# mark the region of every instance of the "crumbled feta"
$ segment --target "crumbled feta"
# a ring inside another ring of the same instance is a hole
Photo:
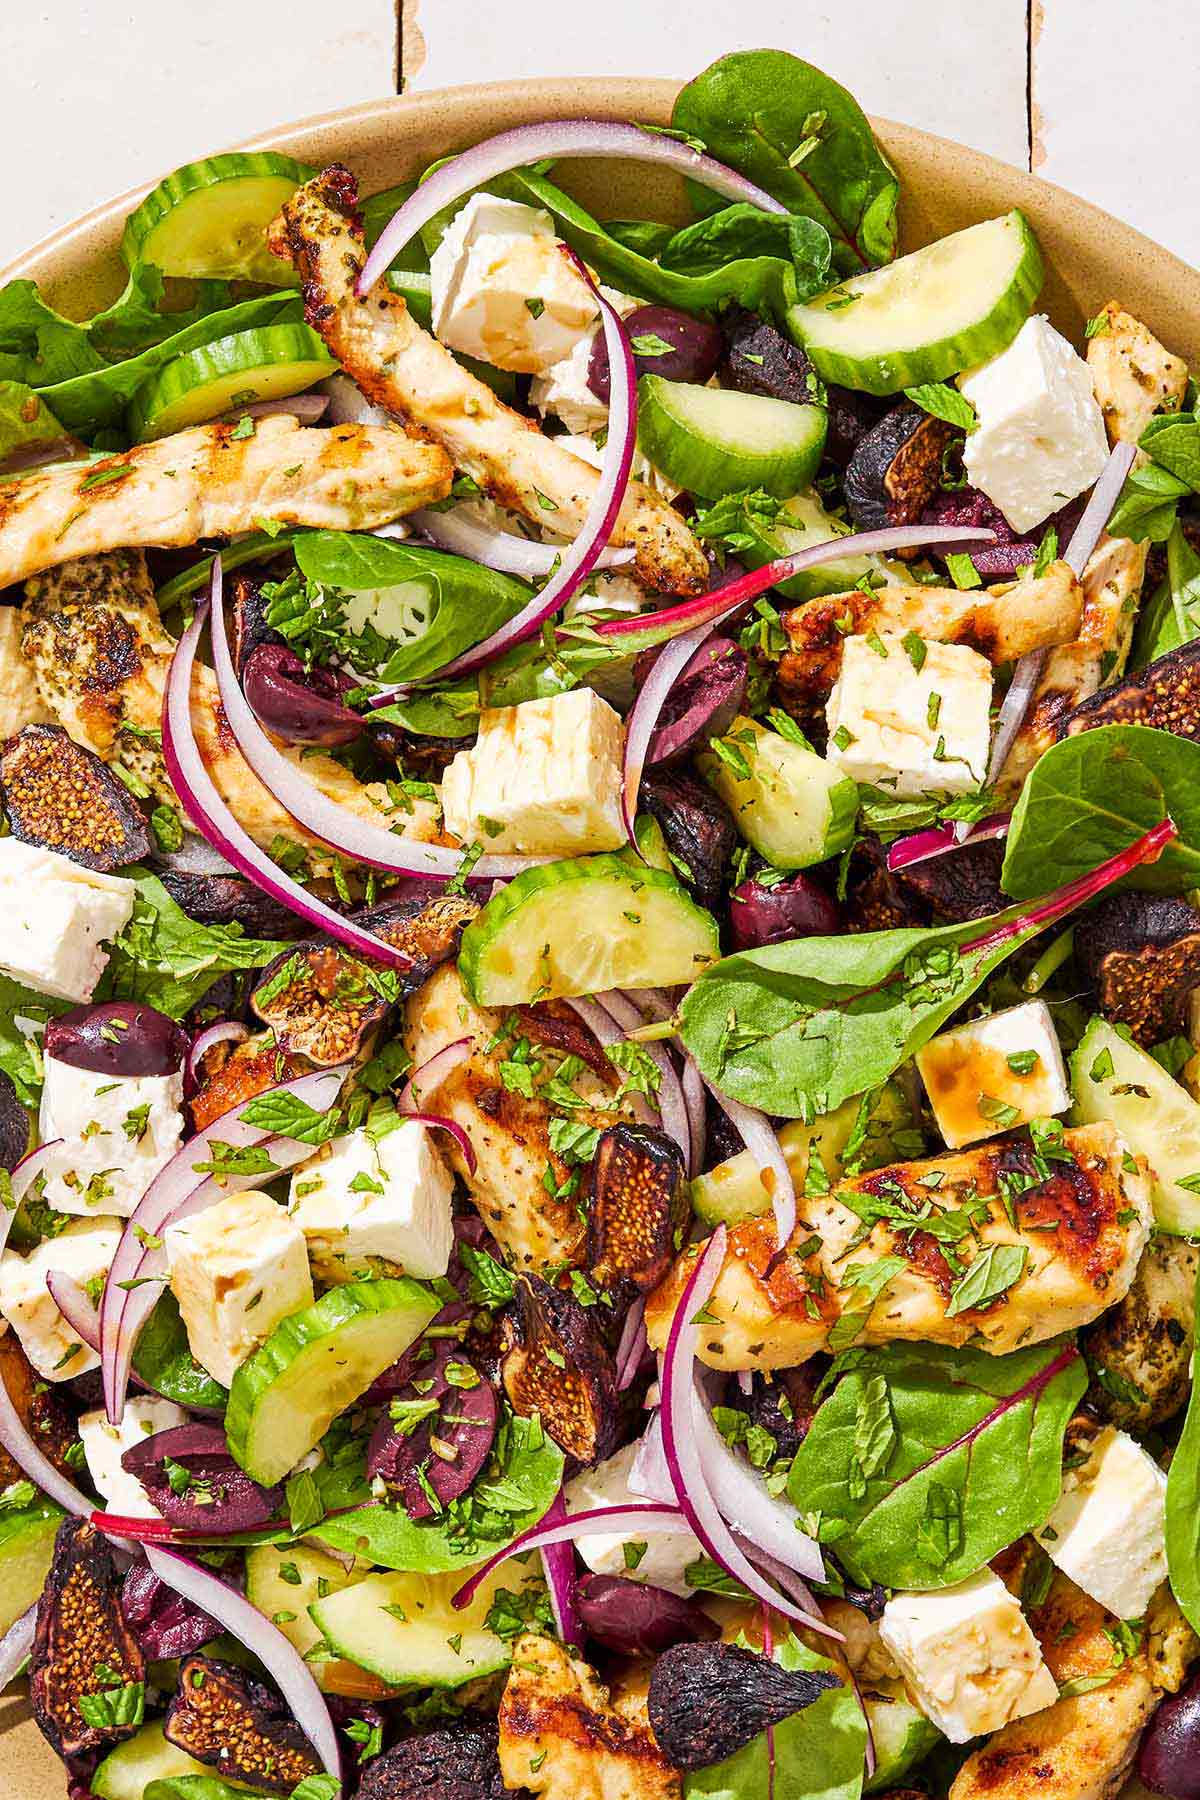
[[[1039,1117],[1065,1112],[1071,1104],[1071,1093],[1051,1012],[1043,1001],[1030,1001],[938,1033],[917,1053],[916,1060],[941,1136],[952,1150],[1001,1133]]]
[[[1059,1692],[1018,1602],[996,1575],[987,1569],[953,1587],[921,1593],[897,1593],[887,1603],[880,1622],[880,1639],[897,1663],[918,1707],[952,1743],[962,1743],[1054,1704]]]
[[[44,994],[78,1003],[90,1000],[109,957],[100,946],[116,937],[132,915],[135,885],[132,881],[90,870],[53,851],[30,846],[11,836],[0,839],[0,971]]]
[[[587,333],[576,341],[568,354],[531,382],[530,400],[543,415],[552,414],[561,420],[571,434],[587,434],[601,429],[608,421],[609,404],[594,393],[587,382],[593,348],[602,326],[597,322]],[[622,317],[626,317],[641,305],[639,300],[602,285],[599,291]]]
[[[1095,396],[1091,371],[1067,340],[1052,327],[1045,315],[1029,317],[1007,349],[962,377],[959,388],[975,408],[979,425],[966,436],[963,459],[968,479],[989,497],[1017,532],[1028,532],[1094,483],[1108,459],[1108,442],[1102,413]]]
[[[920,669],[908,654],[902,634],[874,632],[868,636],[850,635],[844,641],[841,671],[827,702],[828,759],[857,781],[885,787],[890,792],[905,797],[929,792],[962,793],[976,789],[985,778],[989,754],[992,669],[986,658],[965,645],[926,642]]]
[[[1145,1450],[1125,1433],[1111,1426],[1100,1432],[1084,1465],[1065,1474],[1062,1494],[1044,1526],[1035,1534],[1053,1563],[1083,1591],[1122,1620],[1142,1617],[1153,1593],[1167,1576],[1164,1511],[1167,1477]]]
[[[593,292],[564,256],[549,212],[477,192],[456,215],[430,260],[432,329],[445,346],[509,371],[542,374],[569,355],[578,339],[595,322],[598,310]]]
[[[410,1119],[377,1140],[362,1127],[333,1141],[325,1154],[293,1171],[289,1211],[304,1235],[313,1267],[322,1281],[335,1282],[354,1279],[361,1270],[370,1273],[375,1258],[427,1280],[446,1274],[453,1242],[452,1217],[453,1177],[433,1141],[434,1133],[424,1124]]]
[[[282,1319],[312,1303],[313,1291],[304,1236],[284,1208],[257,1191],[240,1191],[167,1229],[164,1235],[171,1285],[186,1327],[192,1355],[216,1380],[228,1386],[237,1368],[265,1340]]]
[[[481,842],[486,852],[563,856],[617,849],[626,841],[621,806],[624,729],[618,713],[591,688],[579,687],[563,694],[481,712],[478,740],[470,750],[459,752],[444,771],[441,792],[446,828],[465,843]]]
[[[122,1467],[122,1455],[147,1437],[187,1424],[188,1416],[180,1406],[161,1398],[140,1396],[127,1399],[120,1426],[111,1425],[103,1408],[80,1415],[78,1427],[90,1476],[108,1511],[128,1517],[161,1517],[141,1481]]]
[[[127,1217],[132,1213],[154,1177],[180,1146],[183,1128],[183,1074],[118,1078],[77,1068],[47,1054],[39,1117],[39,1133],[43,1142],[62,1138],[62,1151],[46,1175],[44,1197],[56,1210],[81,1214],[105,1212]]]
[[[121,1220],[111,1216],[77,1220],[53,1238],[45,1239],[25,1257],[9,1249],[0,1259],[0,1313],[12,1326],[27,1357],[40,1376],[51,1381],[67,1380],[98,1367],[99,1355],[78,1340],[45,1285],[48,1274],[56,1271],[69,1276],[95,1296],[109,1270],[122,1230]]]
[[[688,1528],[676,1532],[652,1533],[640,1541],[634,1532],[627,1536],[603,1534],[579,1537],[575,1546],[587,1567],[594,1573],[619,1576],[643,1582],[689,1598],[696,1594],[686,1581],[686,1569],[705,1555],[702,1545]],[[631,1489],[628,1479],[640,1445],[634,1441],[594,1468],[584,1469],[569,1482],[564,1493],[568,1514],[601,1507],[645,1504],[645,1497]]]

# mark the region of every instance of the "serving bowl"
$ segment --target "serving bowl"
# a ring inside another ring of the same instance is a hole
[[[1041,241],[1048,275],[1039,305],[1074,342],[1082,340],[1084,321],[1108,299],[1117,298],[1190,365],[1200,364],[1200,274],[1164,248],[1073,194],[986,155],[890,120],[872,119],[878,139],[901,176],[901,248],[902,252],[1019,205]],[[507,127],[548,118],[584,117],[667,124],[679,83],[630,77],[497,83],[371,102],[275,128],[238,147],[280,150],[316,166],[339,159],[354,168],[364,195],[413,177],[434,160]],[[153,183],[105,203],[45,239],[0,270],[0,282],[21,276],[37,280],[51,303],[70,316],[87,317],[114,299],[125,282],[118,246],[125,218]],[[601,218],[644,216],[680,223],[688,216],[681,180],[658,169],[596,160],[564,164],[555,176]],[[64,1772],[30,1718],[19,1682],[0,1702],[0,1787],[24,1800],[63,1800]]]

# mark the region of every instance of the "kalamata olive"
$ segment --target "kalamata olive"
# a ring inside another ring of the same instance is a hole
[[[724,736],[742,707],[748,680],[748,660],[744,651],[729,638],[713,638],[702,647],[700,664],[678,681],[665,702],[647,751],[646,764],[651,766],[683,757],[702,740]]]
[[[1195,1675],[1178,1694],[1163,1701],[1153,1716],[1142,1738],[1137,1759],[1137,1773],[1147,1787],[1174,1800],[1200,1800],[1200,1675]]]
[[[714,374],[723,354],[723,339],[717,326],[667,306],[650,305],[637,308],[623,321],[633,352],[636,375],[657,374],[671,380],[703,384]],[[602,331],[594,339],[588,371],[588,386],[598,398],[607,403],[610,395],[609,359]]]
[[[6,1072],[0,1071],[0,1166],[11,1172],[28,1150],[30,1137],[30,1116],[20,1101],[14,1083]]]
[[[126,1574],[121,1592],[121,1612],[145,1656],[155,1660],[167,1660],[189,1655],[222,1633],[220,1623],[183,1598],[159,1579],[145,1563],[135,1563]]]
[[[272,1521],[283,1502],[280,1487],[264,1488],[245,1474],[232,1457],[223,1428],[215,1423],[191,1423],[165,1430],[137,1442],[122,1455],[122,1467],[142,1482],[156,1508],[174,1527],[184,1531],[207,1531],[212,1527],[220,1534],[251,1530]],[[183,1470],[188,1478],[185,1484],[178,1471]]]
[[[356,685],[348,676],[322,668],[306,670],[300,659],[288,647],[264,642],[253,649],[244,666],[243,687],[247,701],[262,725],[289,742],[335,747],[353,742],[362,732],[362,719],[338,698]]]
[[[387,1487],[398,1494],[411,1519],[426,1519],[466,1493],[488,1460],[497,1423],[497,1394],[454,1341],[440,1340],[433,1343],[433,1354],[417,1368],[413,1380],[390,1402],[368,1444],[367,1477],[381,1477]],[[437,1410],[422,1413],[432,1401]]]
[[[698,1604],[663,1589],[624,1578],[587,1573],[576,1582],[574,1592],[576,1606],[588,1635],[605,1648],[622,1655],[658,1655],[677,1643],[713,1640],[720,1636],[720,1628]]]
[[[802,873],[795,873],[768,887],[753,877],[741,883],[730,896],[730,917],[731,939],[735,950],[746,950],[801,937],[835,935],[840,928],[840,913],[836,904],[823,889]]]
[[[188,1048],[188,1036],[177,1023],[147,1004],[129,1001],[113,1001],[77,1007],[47,1022],[44,1041],[46,1054],[73,1067],[120,1078],[171,1075],[182,1067]]]

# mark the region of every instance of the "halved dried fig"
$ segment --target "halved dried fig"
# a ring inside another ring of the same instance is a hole
[[[372,1759],[362,1776],[357,1789],[357,1800],[513,1800],[512,1791],[504,1786],[498,1758],[498,1727],[493,1719],[465,1721],[402,1742],[393,1749]]]
[[[685,1169],[679,1148],[662,1132],[650,1127],[618,1124],[602,1132],[592,1161],[588,1213],[587,1270],[594,1283],[604,1289],[615,1289],[630,1283],[639,1293],[646,1293],[663,1279],[680,1245],[690,1210]]]
[[[1200,739],[1200,639],[1194,639],[1174,649],[1074,706],[1058,724],[1059,739],[1105,725],[1117,724],[1150,726],[1187,738]]]
[[[244,1104],[269,1088],[290,1079],[306,1066],[300,1060],[281,1051],[270,1032],[238,1045],[213,1075],[207,1076],[190,1102],[193,1123],[197,1131],[202,1131],[216,1119],[240,1104]]]
[[[231,585],[227,619],[232,657],[238,678],[242,678],[246,662],[254,651],[263,645],[284,646],[284,638],[267,621],[268,606],[263,596],[261,583],[250,574],[240,573],[235,576]]]
[[[722,373],[725,384],[740,391],[800,404],[819,404],[824,396],[822,383],[805,351],[754,312],[735,306],[724,315],[722,323],[727,348]]]
[[[640,805],[658,822],[678,873],[693,889],[698,900],[711,910],[719,900],[724,870],[738,843],[738,832],[730,811],[709,787],[682,769],[659,766],[646,772],[640,792]]]
[[[614,1361],[585,1308],[572,1294],[555,1288],[537,1275],[520,1275],[517,1285],[517,1311],[506,1318],[506,1342],[501,1374],[512,1409],[526,1417],[538,1411],[546,1431],[563,1450],[586,1466],[600,1461],[612,1451],[620,1424]]]
[[[836,1675],[822,1671],[786,1670],[770,1658],[728,1643],[684,1643],[665,1651],[656,1664],[649,1685],[648,1706],[650,1725],[660,1749],[677,1768],[687,1773],[726,1759],[760,1733],[815,1702],[823,1692],[840,1685]]]
[[[29,1361],[14,1333],[6,1332],[0,1339],[0,1379],[20,1420],[52,1463],[65,1475],[74,1480],[68,1454],[78,1442],[74,1416],[65,1400],[59,1383],[48,1383],[40,1378]],[[0,1447],[0,1492],[23,1477],[23,1472],[4,1449]]]
[[[163,1728],[167,1740],[199,1761],[217,1768],[223,1777],[273,1792],[288,1793],[304,1778],[319,1771],[321,1764],[281,1698],[269,1685],[242,1669],[221,1659],[191,1656],[180,1665],[177,1691],[170,1704]]]
[[[1200,984],[1200,912],[1179,898],[1130,891],[1100,902],[1094,910],[1082,916],[1075,932],[1075,956],[1097,995],[1099,1007],[1106,1017],[1129,1027],[1138,1043],[1149,1046],[1186,1028],[1189,993]]]
[[[87,1522],[71,1517],[58,1528],[50,1570],[39,1602],[30,1669],[30,1697],[35,1720],[54,1749],[65,1758],[123,1741],[140,1725],[145,1666],[143,1654],[125,1621],[120,1602],[121,1580],[111,1544]]]
[[[192,919],[205,925],[238,923],[249,936],[262,939],[291,939],[299,936],[303,928],[297,916],[246,879],[235,875],[222,875],[163,870],[158,877],[177,906]]]
[[[14,1083],[7,1073],[0,1069],[0,1166],[11,1172],[26,1153],[30,1144],[30,1116],[21,1102]]]
[[[858,440],[845,472],[845,495],[852,518],[861,529],[867,530],[912,524],[919,519],[941,483],[943,451],[955,435],[955,428],[927,413],[914,403],[906,401],[892,409]]]
[[[55,851],[95,871],[110,872],[148,856],[152,846],[147,822],[129,792],[94,753],[72,740],[60,725],[30,723],[8,740],[0,754],[0,792],[13,836],[24,842]]]

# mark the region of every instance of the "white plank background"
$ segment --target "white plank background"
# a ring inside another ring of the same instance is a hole
[[[1200,262],[1200,215],[1194,171],[1197,134],[1190,90],[1200,59],[1200,7],[1195,0],[1142,0],[1135,17],[1121,0],[814,0],[598,0],[317,0],[53,0],[33,8],[0,0],[0,137],[10,178],[0,222],[0,261],[111,194],[221,145],[297,116],[394,92],[400,82],[416,89],[540,74],[636,72],[687,75],[726,49],[771,43],[803,54],[849,85],[867,108],[936,131],[1028,167],[1124,216],[1193,262]]]

